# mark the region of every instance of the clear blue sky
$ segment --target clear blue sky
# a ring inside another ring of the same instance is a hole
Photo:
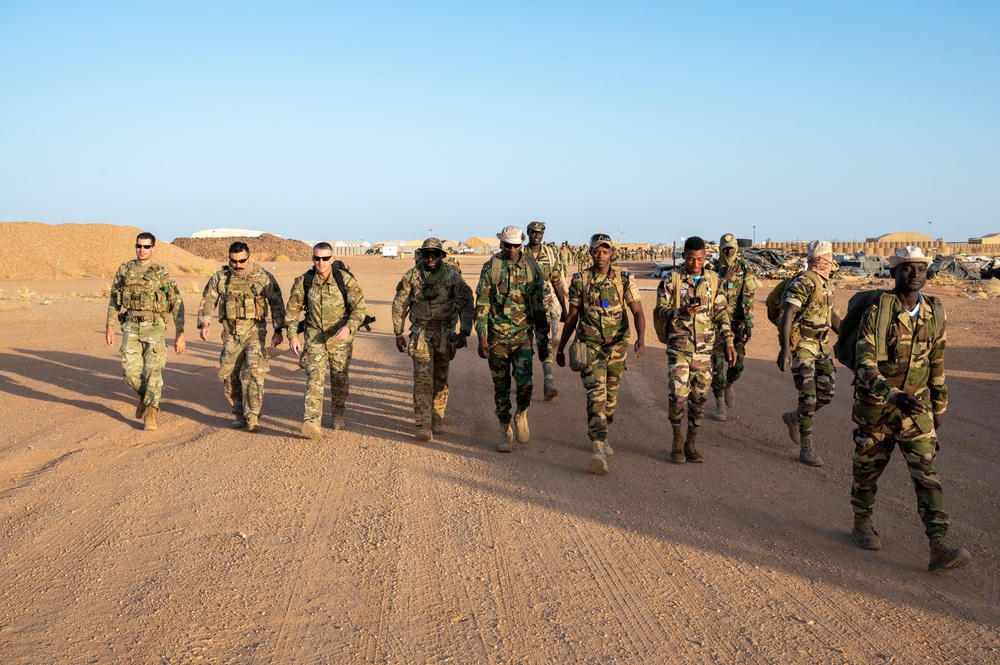
[[[0,0],[0,221],[95,222],[140,226],[168,239],[212,227],[253,228],[299,238],[377,239],[493,235],[503,226],[540,219],[548,224],[547,240],[581,241],[597,230],[628,240],[658,242],[696,234],[711,238],[723,232],[781,240],[820,237],[847,240],[907,229],[958,240],[1000,231],[1000,2],[684,2],[64,2]]]

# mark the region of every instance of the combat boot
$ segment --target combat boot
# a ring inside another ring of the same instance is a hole
[[[588,463],[588,469],[593,473],[597,475],[604,475],[608,473],[608,466],[606,458],[606,450],[600,441],[595,441],[593,447],[593,453]]]
[[[242,411],[234,414],[234,420],[229,426],[234,429],[239,429],[247,427],[247,420]]]
[[[725,405],[730,408],[734,406],[735,402],[735,394],[733,384],[734,383],[728,382],[727,383],[724,389],[724,397]]]
[[[947,534],[939,533],[930,537],[930,558],[928,568],[929,572],[935,572],[957,568],[965,565],[971,561],[971,554],[963,547],[952,548],[948,543]]]
[[[553,378],[547,376],[544,380],[544,401],[551,401],[554,397],[558,395],[558,389],[555,387]]]
[[[671,462],[678,464],[686,463],[686,459],[684,451],[684,443],[682,425],[671,423],[673,436],[673,444],[671,456]]]
[[[693,427],[689,424],[686,440],[684,444],[684,452],[688,462],[697,463],[702,463],[704,460],[703,456],[697,451],[695,446],[698,433],[698,427]]]
[[[246,427],[249,432],[255,432],[259,431],[259,420],[257,415],[253,414],[246,415]]]
[[[143,416],[144,424],[144,430],[156,430],[158,427],[156,419],[158,408],[153,406],[146,406]]]
[[[722,391],[715,394],[716,407],[716,411],[713,417],[714,420],[719,421],[726,421],[727,419],[726,403],[724,399]]]
[[[615,452],[609,442],[606,440],[602,442],[602,444],[604,453],[606,457],[610,457],[614,456]]]
[[[801,445],[800,435],[798,425],[798,419],[795,411],[787,412],[782,415],[782,419],[788,429],[788,433],[792,441],[797,445]]]
[[[801,447],[799,457],[800,462],[813,467],[818,467],[823,465],[823,460],[815,451],[813,446],[811,434],[805,434],[801,436]]]
[[[136,419],[143,419],[144,413],[146,406],[144,403],[144,393],[140,393],[138,397],[139,402],[136,408],[135,415]]]
[[[418,440],[425,441],[430,441],[432,438],[432,428],[428,426],[426,419],[416,421],[416,427],[417,427],[415,436]]]
[[[346,422],[343,416],[338,416],[334,415],[332,418],[332,428],[335,430],[346,430]]]
[[[443,418],[433,414],[431,424],[431,430],[433,434],[441,434],[444,432],[443,423]]]
[[[872,523],[871,517],[864,517],[856,515],[854,518],[854,525],[852,529],[851,536],[853,541],[858,547],[868,550],[879,550],[881,546],[880,538]]]
[[[497,448],[497,452],[508,453],[513,451],[514,443],[514,436],[510,422],[506,423],[501,422],[500,426],[503,438]]]
[[[530,432],[527,415],[529,410],[524,409],[518,411],[515,416],[514,421],[516,438],[519,443],[527,443],[530,439]]]
[[[308,420],[303,422],[301,429],[301,434],[306,437],[312,439],[319,439],[322,435],[322,430],[319,422],[312,420]]]

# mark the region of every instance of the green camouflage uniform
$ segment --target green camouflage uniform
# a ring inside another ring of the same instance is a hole
[[[680,308],[688,306],[692,297],[700,296],[703,309],[692,317],[681,314],[679,309],[673,309],[674,297],[671,277],[661,280],[657,293],[656,316],[663,307],[668,308],[668,338],[667,347],[670,391],[668,416],[671,423],[680,424],[687,412],[689,427],[699,427],[711,382],[711,354],[717,338],[721,338],[726,346],[733,346],[733,335],[730,325],[727,299],[720,288],[714,294],[706,272],[697,283],[684,267],[677,267],[680,278]]]
[[[303,352],[299,363],[307,375],[304,422],[319,422],[322,415],[324,391],[324,375],[329,369],[331,388],[333,417],[342,417],[349,392],[348,372],[352,354],[354,337],[365,317],[367,310],[363,294],[357,282],[349,272],[341,271],[347,293],[346,304],[331,268],[331,274],[325,280],[315,273],[306,299],[304,286],[305,274],[295,278],[286,309],[286,320],[291,328],[298,321],[300,314],[304,314],[305,336]],[[346,324],[350,333],[346,341],[335,340],[336,332]]]
[[[523,254],[517,263],[508,263],[501,252],[484,263],[476,291],[475,327],[478,335],[486,339],[489,349],[488,361],[494,384],[496,414],[500,422],[505,424],[511,421],[510,389],[512,373],[516,387],[516,400],[518,411],[525,411],[530,405],[532,394],[532,342],[536,335],[540,341],[549,339],[549,326],[545,308],[542,302],[542,275],[537,271],[533,279],[529,279],[528,260]],[[491,281],[491,267],[494,259],[501,261],[500,280],[495,286]]]
[[[835,389],[835,368],[832,356],[832,345],[829,339],[833,311],[834,289],[832,281],[824,278],[812,270],[806,270],[795,276],[788,284],[784,292],[784,302],[793,304],[799,307],[793,323],[791,339],[791,371],[798,393],[798,403],[796,413],[801,437],[812,433],[814,415],[818,410],[832,401]]]
[[[726,370],[725,343],[721,338],[717,339],[712,354],[712,390],[719,395],[728,383],[735,383],[740,377],[744,369],[745,350],[744,331],[752,329],[754,325],[754,294],[756,282],[747,262],[740,258],[735,258],[734,264],[727,268],[720,265],[717,270],[720,276],[719,288],[726,296],[731,327],[734,334],[734,345],[737,352],[737,361]]]
[[[568,303],[571,308],[576,306],[579,316],[575,339],[587,344],[589,361],[581,376],[587,396],[588,435],[593,442],[606,442],[609,425],[613,420],[621,378],[625,370],[630,330],[628,319],[628,304],[642,301],[636,285],[629,272],[611,267],[607,275],[599,275],[594,268],[588,269],[585,288],[583,272],[574,274],[570,283]]]
[[[449,364],[456,354],[456,324],[460,324],[460,332],[470,335],[474,313],[471,289],[458,271],[449,264],[442,262],[437,271],[429,272],[421,264],[409,270],[397,285],[392,307],[392,316],[395,336],[403,335],[407,315],[411,324],[408,351],[414,366],[414,389],[413,398],[415,417],[418,428],[431,426],[433,419],[444,419],[449,394],[448,381]]]
[[[225,266],[214,274],[205,286],[198,312],[198,327],[208,324],[215,309],[219,306],[219,320],[222,326],[222,346],[218,376],[223,382],[225,394],[235,416],[260,415],[263,401],[264,376],[269,370],[266,348],[267,316],[269,307],[275,332],[285,328],[285,309],[281,290],[273,276],[256,262],[242,277]]]
[[[121,322],[122,339],[121,348],[123,373],[126,384],[136,392],[146,406],[158,408],[162,389],[162,371],[166,361],[166,346],[163,338],[166,330],[166,314],[172,314],[177,335],[184,333],[184,303],[177,286],[166,270],[158,265],[151,263],[144,268],[134,259],[120,266],[113,280],[107,314],[107,326]]]
[[[542,273],[543,287],[543,296],[542,301],[548,317],[550,339],[558,339],[559,331],[559,326],[562,310],[561,304],[556,294],[555,287],[564,285],[563,271],[564,269],[555,250],[542,242],[537,255],[532,252],[530,246],[525,246],[523,251],[531,255],[536,261]],[[543,363],[550,366],[553,362],[553,353]]]
[[[933,415],[942,415],[947,409],[947,389],[945,384],[944,355],[946,340],[946,321],[933,318],[928,296],[923,296],[917,318],[912,318],[904,311],[898,298],[892,299],[892,320],[887,332],[886,348],[888,360],[876,362],[876,317],[880,300],[876,300],[866,313],[859,329],[853,419],[858,426],[854,432],[855,450],[853,466],[852,507],[858,517],[871,517],[879,480],[897,443],[905,459],[915,488],[918,510],[928,536],[948,533],[948,517],[943,508],[942,487],[935,467],[938,444]],[[928,407],[925,413],[912,417],[905,415],[893,405],[895,396],[901,392],[911,395]]]

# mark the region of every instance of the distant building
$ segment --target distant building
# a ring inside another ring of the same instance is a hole
[[[204,230],[192,233],[192,238],[216,238],[239,237],[256,237],[268,232],[254,230],[227,228],[217,228]],[[270,234],[279,237],[283,237],[278,234]]]

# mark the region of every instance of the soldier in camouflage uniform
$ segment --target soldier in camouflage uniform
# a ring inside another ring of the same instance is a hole
[[[684,242],[684,267],[675,269],[677,277],[672,276],[662,279],[657,292],[656,315],[666,322],[670,392],[669,401],[669,415],[673,436],[671,461],[678,464],[686,461],[700,463],[705,459],[696,449],[697,434],[711,381],[711,353],[718,337],[724,340],[726,360],[732,365],[737,358],[728,313],[728,303],[718,284],[717,275],[712,271],[705,271],[706,250],[704,240],[693,235]],[[687,438],[683,437],[682,426],[686,411],[688,422]]]
[[[812,437],[813,419],[818,410],[832,401],[835,388],[835,367],[831,353],[832,347],[828,334],[830,329],[839,334],[840,318],[833,308],[834,288],[830,278],[834,263],[831,242],[816,240],[808,244],[808,269],[798,274],[789,282],[784,291],[781,317],[779,321],[779,337],[780,349],[776,364],[782,372],[789,366],[798,392],[798,405],[796,411],[784,413],[782,417],[793,442],[800,445],[800,462],[812,466],[822,466],[823,460],[813,448]]]
[[[467,338],[471,331],[474,312],[471,290],[457,269],[444,261],[445,254],[441,241],[436,238],[427,238],[417,253],[420,259],[417,266],[407,271],[396,287],[396,294],[392,304],[392,315],[397,350],[402,353],[408,352],[414,364],[414,392],[413,396],[417,439],[430,441],[433,434],[440,434],[448,398],[448,369],[457,349],[467,347]],[[410,322],[410,337],[404,336],[404,327],[408,315]],[[460,322],[458,335],[454,329]]]
[[[559,323],[563,320],[568,309],[563,275],[564,269],[554,248],[541,242],[545,231],[545,223],[538,221],[532,221],[527,228],[528,243],[523,252],[534,258],[542,272],[543,286],[543,301],[548,317],[551,340],[559,335]],[[551,355],[543,361],[544,385],[544,399],[549,402],[559,393],[554,382],[553,359]]]
[[[544,361],[549,356],[549,324],[542,300],[542,273],[533,259],[521,250],[526,237],[517,226],[507,226],[497,236],[501,241],[501,250],[483,265],[476,291],[475,327],[478,337],[478,352],[480,357],[488,360],[494,386],[496,413],[501,426],[502,439],[497,452],[512,452],[515,433],[511,426],[511,374],[514,378],[517,407],[514,426],[518,443],[526,443],[530,437],[527,415],[532,395],[532,378],[533,338],[537,337],[539,357]]]
[[[937,571],[963,566],[972,558],[964,547],[951,548],[947,538],[949,523],[944,508],[941,483],[936,470],[937,432],[947,407],[944,362],[946,323],[943,306],[933,297],[919,293],[926,283],[929,260],[918,247],[905,247],[889,260],[895,282],[894,298],[879,296],[866,310],[858,333],[853,421],[859,426],[854,432],[855,448],[851,499],[854,515],[852,538],[859,547],[876,551],[882,545],[871,519],[879,479],[897,444],[906,462],[915,488],[918,511],[930,544],[929,571]],[[888,319],[884,339],[878,339],[880,314]]]
[[[299,365],[306,371],[307,383],[302,434],[310,438],[319,438],[322,432],[320,425],[323,407],[325,374],[329,370],[332,396],[332,426],[336,431],[345,429],[344,411],[349,389],[348,371],[352,355],[355,334],[364,321],[367,309],[363,294],[351,272],[333,269],[332,245],[322,241],[313,247],[313,269],[295,279],[286,308],[291,350],[301,355]],[[304,324],[304,347],[297,334],[290,331],[302,314]],[[346,301],[338,283],[338,277],[343,283],[346,294]]]
[[[754,294],[756,282],[747,262],[738,256],[738,244],[735,235],[726,233],[720,238],[720,257],[714,268],[720,276],[720,290],[725,294],[728,304],[728,311],[737,356],[735,362],[726,369],[724,340],[718,338],[712,353],[712,388],[716,403],[715,420],[726,421],[726,407],[734,406],[735,398],[733,384],[739,379],[744,369],[745,348],[751,337],[753,326]]]
[[[584,272],[574,274],[569,287],[569,312],[556,355],[556,361],[562,368],[566,362],[564,348],[575,329],[577,341],[587,345],[589,363],[580,373],[587,396],[588,435],[593,445],[593,453],[587,467],[595,474],[604,475],[608,470],[606,457],[615,454],[607,438],[608,427],[613,421],[619,386],[624,370],[630,332],[626,309],[632,313],[637,338],[634,349],[636,359],[643,355],[645,321],[638,289],[629,272],[612,267],[611,256],[614,245],[608,234],[595,234],[590,241],[593,266]]]
[[[176,332],[174,344],[175,353],[182,354],[186,347],[184,336],[184,303],[176,284],[164,268],[151,262],[155,247],[155,238],[152,234],[144,232],[137,235],[135,246],[136,258],[121,265],[112,283],[106,322],[106,344],[112,348],[115,344],[114,324],[120,323],[122,330],[121,352],[123,373],[126,384],[138,393],[139,401],[134,417],[144,419],[144,430],[157,430],[157,417],[162,387],[162,371],[166,361],[166,346],[164,340],[167,314],[172,314]]]
[[[235,242],[230,246],[228,265],[224,266],[211,277],[204,290],[198,313],[198,324],[201,340],[208,341],[212,313],[219,307],[219,319],[222,326],[222,346],[218,378],[222,380],[226,397],[231,405],[234,416],[233,428],[246,427],[251,433],[258,430],[263,398],[264,376],[269,370],[266,348],[267,315],[270,310],[274,331],[271,344],[276,347],[282,343],[285,324],[285,309],[281,290],[274,277],[256,262],[251,262],[247,243]]]
[[[563,241],[558,251],[558,257],[562,270],[562,275],[564,279],[564,283],[568,283],[568,277],[573,257],[573,253],[568,241]]]

